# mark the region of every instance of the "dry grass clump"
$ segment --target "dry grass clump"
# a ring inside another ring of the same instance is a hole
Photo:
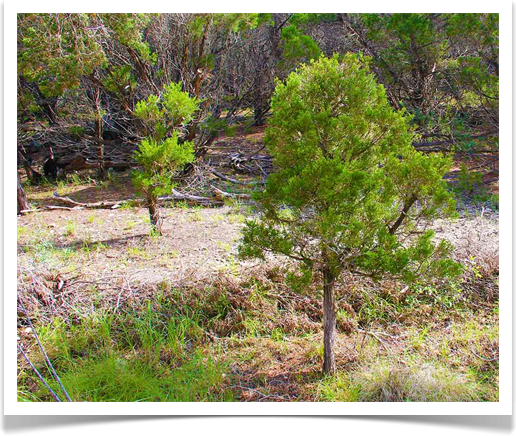
[[[359,372],[352,377],[361,387],[362,401],[387,401],[391,402],[408,401],[444,401],[448,402],[457,401],[474,401],[476,397],[476,386],[469,376],[453,373],[442,367],[437,368],[430,364],[425,364],[420,367],[409,368],[403,367],[378,365],[363,372]]]
[[[343,374],[322,384],[319,394],[322,400],[339,401],[394,402],[438,402],[479,401],[482,391],[470,375],[453,372],[447,368],[430,363],[416,364],[409,366],[381,361],[376,361],[366,366],[363,366],[348,375]]]

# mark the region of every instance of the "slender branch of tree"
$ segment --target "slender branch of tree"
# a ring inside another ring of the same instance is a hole
[[[391,235],[395,233],[406,217],[410,209],[417,199],[417,197],[413,195],[408,199],[403,208],[400,215],[394,224],[389,228],[389,232]]]

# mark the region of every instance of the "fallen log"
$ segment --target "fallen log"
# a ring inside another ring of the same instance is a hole
[[[64,162],[62,167],[65,172],[70,171],[76,171],[86,169],[97,169],[99,166],[99,162],[91,163],[87,161],[81,156],[77,156],[68,162]],[[136,163],[124,162],[119,162],[105,161],[104,166],[105,169],[123,170],[132,168],[136,166]]]
[[[109,145],[116,146],[120,145],[120,143],[132,145],[138,145],[138,143],[127,139],[123,141],[101,139],[90,135],[84,135],[85,138],[94,142],[99,143],[105,145]]]
[[[119,171],[133,168],[139,166],[135,163],[125,162],[114,163],[116,162],[105,161],[105,168],[110,169],[118,170]]]
[[[90,163],[85,160],[83,156],[77,156],[70,161],[68,162],[63,162],[64,166],[63,167],[64,172],[68,171],[98,168],[99,164],[97,163]]]

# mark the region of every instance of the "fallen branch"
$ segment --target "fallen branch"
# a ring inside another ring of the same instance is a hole
[[[71,398],[63,385],[52,364],[46,352],[41,343],[34,327],[20,297],[18,297],[18,301],[20,306],[23,311],[38,345],[45,360],[52,374],[59,385],[68,402],[72,402]],[[17,347],[22,351],[21,346]],[[26,359],[29,363],[30,362],[27,357]],[[48,387],[48,385],[44,384]]]
[[[28,209],[22,210],[18,213],[23,214],[42,212],[48,210],[70,210],[68,211],[75,210],[81,210],[85,208],[78,206],[73,207],[57,206],[44,206],[39,208],[33,209]]]
[[[114,201],[103,201],[92,203],[83,203],[75,201],[68,197],[64,197],[59,195],[55,192],[53,194],[56,199],[65,203],[70,204],[84,208],[93,209],[115,209],[121,206],[122,204],[127,203],[128,200]]]
[[[486,358],[479,355],[472,350],[471,349],[472,354],[478,358],[484,361],[489,362],[497,361],[499,358],[500,357],[496,356],[492,358]]]
[[[163,197],[159,197],[159,201],[186,201],[204,205],[223,205],[223,201],[219,199],[212,197],[208,197],[198,196],[182,193],[173,189],[172,191],[172,195]]]
[[[249,181],[251,182],[245,181],[240,181],[236,179],[231,178],[220,173],[212,169],[211,172],[212,174],[221,179],[232,183],[244,185],[253,185],[264,184],[267,182],[259,181]]]
[[[76,171],[86,169],[96,169],[100,166],[98,162],[91,163],[86,160],[81,156],[78,156],[68,162],[63,162],[62,167],[65,172],[72,171]],[[120,171],[130,169],[137,166],[137,163],[125,162],[115,162],[107,160],[104,163],[104,169],[112,169]]]
[[[219,189],[212,185],[210,187],[214,190],[216,198],[221,199],[221,200],[225,198],[240,199],[251,199],[251,195],[247,194],[228,193]]]
[[[66,162],[58,163],[58,167],[59,166],[65,171],[75,171],[85,169],[95,169],[99,167],[99,163],[91,163],[86,161],[83,156],[77,156]]]
[[[365,338],[366,335],[369,335],[373,337],[384,347],[386,351],[390,352],[390,350],[388,346],[385,343],[378,335],[376,332],[373,332],[360,329],[357,329],[357,331],[363,333]]]
[[[20,352],[36,375],[44,385],[53,397],[57,402],[62,402],[61,400],[48,384],[44,378],[31,361],[18,342],[17,347],[19,352]]]
[[[93,136],[91,135],[84,135],[85,138],[92,141],[96,143],[101,143],[99,144],[117,146],[122,142],[124,144],[134,145],[138,145],[138,143],[136,142],[125,139],[124,141],[108,140],[101,139]]]

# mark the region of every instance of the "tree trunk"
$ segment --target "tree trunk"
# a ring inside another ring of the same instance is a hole
[[[263,117],[264,113],[263,108],[260,106],[258,105],[254,107],[254,121],[253,125],[256,126],[260,126],[264,125],[264,121]]]
[[[325,268],[323,272],[323,289],[324,293],[323,300],[324,332],[324,355],[323,372],[326,374],[332,374],[336,372],[335,358],[334,349],[336,333],[336,321],[335,298],[334,291],[336,278],[329,268]]]
[[[96,135],[98,140],[98,160],[99,158],[98,167],[98,177],[100,181],[106,180],[107,176],[105,168],[104,155],[104,145],[101,141],[103,138],[103,123],[101,103],[100,92],[99,88],[95,87],[93,92],[95,108],[97,113],[96,124]]]
[[[163,219],[160,215],[157,199],[149,196],[148,199],[148,207],[150,219],[151,226],[153,231],[157,233],[160,236],[162,236],[162,223]]]
[[[107,179],[107,174],[105,166],[104,153],[104,144],[100,143],[98,144],[99,148],[99,153],[98,158],[99,156],[98,169],[98,177],[100,181],[103,181]]]
[[[22,210],[28,210],[29,208],[27,198],[22,186],[19,174],[17,174],[17,212],[19,215]]]
[[[26,173],[27,177],[32,184],[36,184],[40,183],[44,180],[43,179],[42,175],[33,169],[29,163],[25,160],[24,159],[23,166]]]

